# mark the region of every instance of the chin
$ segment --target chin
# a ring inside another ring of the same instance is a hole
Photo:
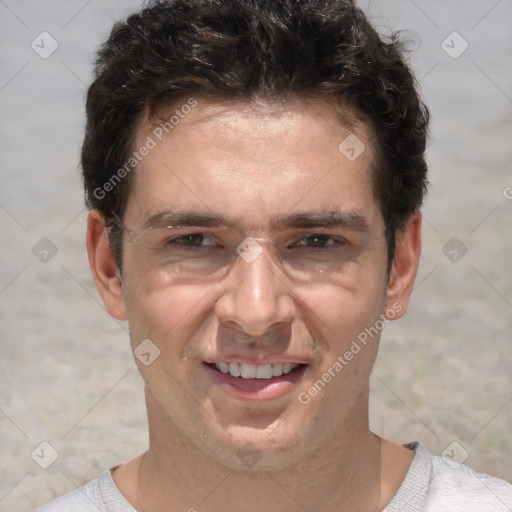
[[[256,472],[261,471],[276,471],[284,469],[296,464],[308,456],[303,452],[302,447],[310,445],[306,441],[303,427],[295,429],[290,428],[285,419],[282,424],[278,423],[260,429],[244,426],[232,426],[218,435],[212,434],[205,436],[201,439],[202,448],[206,450],[222,464],[236,470]]]

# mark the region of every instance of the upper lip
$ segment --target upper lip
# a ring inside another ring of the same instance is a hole
[[[235,363],[250,364],[258,366],[259,365],[284,363],[301,364],[308,364],[307,358],[283,354],[278,355],[263,357],[258,357],[243,355],[227,355],[211,356],[203,361],[207,364],[213,364],[222,362],[231,363]]]

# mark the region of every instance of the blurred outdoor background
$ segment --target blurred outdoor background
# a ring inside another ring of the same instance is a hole
[[[25,512],[96,477],[103,470],[135,456],[146,448],[147,442],[143,388],[129,348],[127,326],[112,319],[103,308],[88,268],[84,239],[86,218],[78,162],[84,122],[84,95],[91,76],[93,53],[116,19],[123,18],[142,4],[135,0],[0,1],[0,223],[3,240],[0,251],[0,511]],[[386,327],[372,381],[371,426],[375,432],[401,442],[420,440],[433,452],[441,455],[447,447],[474,469],[512,480],[512,27],[512,1],[506,0],[365,0],[360,3],[383,33],[403,28],[403,37],[409,40],[410,58],[433,117],[429,155],[431,189],[424,210],[423,257],[407,317]]]

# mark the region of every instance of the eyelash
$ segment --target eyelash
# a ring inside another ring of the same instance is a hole
[[[341,237],[335,237],[330,235],[324,234],[312,234],[304,237],[299,240],[299,241],[315,238],[323,240],[326,242],[329,241],[334,241],[334,243],[329,246],[325,247],[310,247],[316,249],[326,249],[333,248],[336,246],[346,245],[346,240]]]
[[[328,250],[338,246],[346,245],[346,240],[341,237],[335,237],[330,235],[313,233],[305,236],[300,239],[291,246],[289,247],[308,247],[313,249]],[[201,236],[203,239],[210,236],[203,233],[190,233],[168,240],[167,244],[170,245],[178,244],[188,248],[212,247],[216,244],[211,244],[206,246],[200,245],[201,246],[188,245],[183,243],[187,238]],[[330,241],[335,241],[330,245],[319,247],[309,246],[300,244],[300,242],[314,238],[321,239],[326,243]]]
[[[183,242],[186,239],[190,237],[195,237],[200,236],[204,237],[209,236],[203,233],[191,233],[189,234],[181,235],[181,236],[168,240],[167,243],[169,245],[177,243],[181,245],[183,245],[190,248],[198,247],[198,246],[188,245],[179,242]]]

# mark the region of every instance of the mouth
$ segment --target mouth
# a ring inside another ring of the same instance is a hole
[[[252,400],[268,400],[280,397],[290,392],[304,374],[307,364],[287,362],[257,365],[245,363],[221,361],[214,363],[204,363],[205,368],[209,371],[210,376],[222,391],[239,399]]]

